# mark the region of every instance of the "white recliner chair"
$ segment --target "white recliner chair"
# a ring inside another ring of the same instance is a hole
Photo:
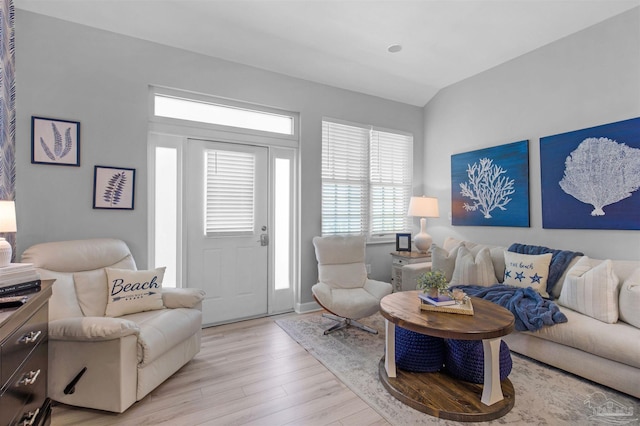
[[[318,263],[318,276],[319,282],[312,287],[312,292],[315,299],[329,314],[322,315],[339,322],[324,332],[325,335],[352,325],[377,335],[378,331],[362,324],[358,320],[378,312],[381,299],[392,292],[391,284],[379,281],[368,279],[365,262],[365,236],[326,236],[328,237],[314,237],[313,242]]]
[[[155,292],[154,301],[161,304],[150,310],[118,316],[105,316],[107,303],[109,298],[107,268],[115,268],[125,274],[136,270],[136,264],[125,242],[115,239],[88,239],[37,244],[24,251],[21,261],[34,264],[43,279],[55,279],[49,304],[49,349],[48,396],[55,401],[67,404],[121,413],[135,402],[140,400],[194,357],[200,350],[201,328],[201,304],[204,294],[201,290],[161,288],[161,299]]]

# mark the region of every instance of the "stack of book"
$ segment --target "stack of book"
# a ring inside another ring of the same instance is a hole
[[[0,297],[13,296],[39,291],[41,284],[40,276],[32,263],[11,263],[8,265],[0,268]]]
[[[440,295],[436,297],[431,297],[427,294],[423,293],[419,293],[419,297],[423,303],[427,303],[436,306],[447,306],[456,304],[455,300],[448,296],[444,295]]]

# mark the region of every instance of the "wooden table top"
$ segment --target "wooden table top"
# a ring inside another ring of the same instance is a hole
[[[467,340],[477,340],[495,338],[510,334],[514,329],[515,319],[510,311],[492,302],[473,297],[471,299],[475,315],[466,315],[450,313],[426,311],[420,309],[420,300],[417,291],[410,291],[393,293],[384,297],[380,303],[381,314],[388,320],[401,327],[419,333],[437,337]]]

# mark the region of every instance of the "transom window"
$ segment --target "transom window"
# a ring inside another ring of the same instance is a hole
[[[166,95],[156,94],[154,98],[154,116],[212,124],[290,135],[294,135],[294,117],[290,116],[214,103]]]
[[[413,136],[405,133],[383,130],[368,126],[324,120],[322,130],[322,235],[347,234],[356,235],[363,234],[368,236],[369,240],[381,239],[386,240],[408,228],[409,222],[407,211],[412,189],[412,168]]]

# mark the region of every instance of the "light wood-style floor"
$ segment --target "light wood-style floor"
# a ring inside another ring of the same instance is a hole
[[[281,316],[247,321],[203,329],[201,352],[189,363],[142,400],[121,414],[117,414],[56,404],[53,411],[52,425],[88,425],[92,426],[111,425],[255,425],[265,426],[286,425],[350,425],[389,425],[389,423],[351,391],[320,363],[293,340],[273,321]]]

